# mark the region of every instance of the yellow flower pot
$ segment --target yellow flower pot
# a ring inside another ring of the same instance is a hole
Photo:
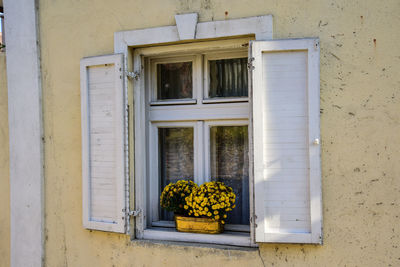
[[[222,223],[220,221],[216,221],[210,218],[188,217],[177,215],[175,215],[175,219],[176,227],[177,231],[184,232],[198,233],[213,234],[218,234],[223,232],[224,231],[224,227]]]

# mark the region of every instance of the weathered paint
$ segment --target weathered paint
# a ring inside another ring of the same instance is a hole
[[[10,266],[41,266],[44,259],[44,236],[43,232],[44,224],[44,194],[43,189],[44,185],[43,174],[42,101],[41,79],[37,15],[36,1],[16,0],[5,0],[5,21],[7,67],[9,150],[10,212]]]
[[[7,98],[8,100],[6,69],[6,57],[4,52],[0,52],[0,146],[1,150],[0,157],[0,229],[0,266],[9,266],[10,262],[10,195],[9,172],[9,146],[8,141],[9,137],[8,128],[8,109]]]
[[[78,2],[39,0],[42,53],[45,137],[46,259],[47,266],[217,266],[345,266],[400,266],[399,250],[400,238],[399,218],[400,214],[400,165],[398,161],[400,154],[400,84],[398,74],[400,70],[400,37],[395,26],[400,24],[400,5],[397,0],[373,1],[270,1],[142,1],[129,2],[120,0],[111,2],[103,0]],[[79,61],[82,57],[113,53],[113,32],[174,24],[174,14],[199,12],[199,22],[270,14],[274,15],[274,38],[319,37],[321,42],[321,122],[324,224],[324,246],[273,244],[261,245],[259,251],[241,251],[192,246],[170,245],[139,241],[131,242],[127,236],[83,229],[81,221],[81,169]],[[0,179],[0,188],[8,187],[8,179]],[[1,113],[0,124],[6,125],[6,114]],[[7,252],[1,239],[1,254]],[[1,194],[0,201],[7,198]]]

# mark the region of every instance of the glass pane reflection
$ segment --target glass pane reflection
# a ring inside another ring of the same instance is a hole
[[[194,153],[193,136],[194,132],[193,128],[159,128],[159,150],[160,160],[159,158],[160,166],[160,194],[166,185],[177,182],[179,180],[193,180],[194,172]],[[173,220],[173,213],[161,209],[160,216],[160,220]]]
[[[192,62],[178,62],[180,63],[175,63],[157,64],[157,100],[173,99],[177,99],[192,98]]]
[[[236,195],[236,208],[228,214],[228,218],[227,223],[232,224],[240,224],[249,225],[249,174],[248,143],[248,126],[215,126],[210,128],[210,153],[211,179],[215,181],[220,181],[233,188]]]
[[[234,59],[209,60],[210,72],[210,81],[209,98],[220,97],[243,97],[248,96],[248,85],[247,58],[238,58]]]

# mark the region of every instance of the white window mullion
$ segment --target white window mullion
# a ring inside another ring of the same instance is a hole
[[[202,61],[203,56],[201,55],[195,55],[195,60],[193,64],[193,98],[197,100],[197,103],[201,104],[202,103],[203,95],[203,66],[203,59]]]
[[[210,153],[210,137],[209,130],[210,128],[209,123],[211,122],[207,121],[204,124],[203,130],[204,140],[204,161],[205,179],[206,181],[204,182],[209,182],[211,179],[211,172]]]
[[[208,154],[205,154],[205,147],[206,143],[204,141],[204,122],[202,121],[197,121],[196,124],[194,139],[194,154],[195,152],[194,161],[195,165],[194,166],[195,177],[194,178],[194,182],[199,185],[203,184],[206,180],[205,179],[207,178],[204,163],[205,156]]]

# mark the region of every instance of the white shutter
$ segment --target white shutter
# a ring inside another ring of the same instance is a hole
[[[252,86],[252,113],[254,165],[254,180],[256,227],[255,234],[257,242],[312,243],[322,243],[322,215],[321,192],[319,109],[319,39],[291,39],[285,40],[255,41],[251,43],[251,57],[253,57]]]
[[[123,54],[110,55],[85,58],[81,60],[81,97],[82,131],[82,176],[83,210],[83,224],[85,228],[99,230],[124,233],[125,229],[124,169],[125,163],[124,158],[124,120],[123,59]]]

